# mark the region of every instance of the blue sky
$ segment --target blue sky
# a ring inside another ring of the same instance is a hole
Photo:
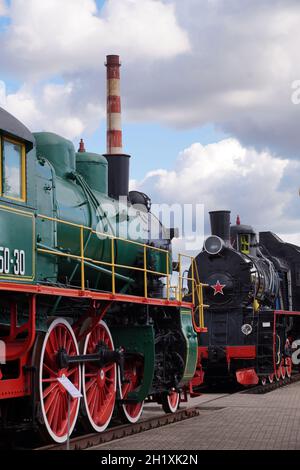
[[[171,169],[174,165],[176,158],[181,151],[189,146],[191,142],[201,142],[203,145],[221,140],[226,135],[222,132],[216,131],[214,125],[207,125],[202,127],[185,130],[178,130],[165,126],[154,123],[123,123],[123,144],[124,152],[131,154],[131,177],[134,179],[142,179],[146,172],[159,168]],[[96,152],[105,152],[106,130],[106,124],[103,120],[101,124],[93,135],[84,135],[84,139],[89,149]]]

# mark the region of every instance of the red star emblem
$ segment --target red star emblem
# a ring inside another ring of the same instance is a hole
[[[214,289],[214,295],[220,294],[224,295],[223,289],[224,289],[226,285],[222,285],[219,280],[218,280],[215,285],[210,286]]]

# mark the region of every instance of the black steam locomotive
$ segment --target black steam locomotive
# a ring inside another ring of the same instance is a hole
[[[238,216],[236,225],[230,226],[230,211],[215,211],[210,213],[212,235],[205,240],[202,252],[195,258],[200,275],[200,281],[207,285],[204,291],[204,301],[208,306],[205,311],[205,324],[208,331],[198,336],[198,369],[204,373],[206,383],[211,384],[220,381],[233,379],[244,385],[264,384],[268,381],[281,380],[291,377],[293,366],[293,342],[300,337],[300,250],[297,246],[284,242],[272,232],[261,232],[258,240],[252,226],[242,225]]]

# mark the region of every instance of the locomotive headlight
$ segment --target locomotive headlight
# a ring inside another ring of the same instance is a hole
[[[253,329],[251,325],[249,324],[244,324],[243,326],[242,324],[241,330],[243,334],[247,336],[251,334]]]
[[[220,253],[224,247],[224,242],[220,237],[213,235],[207,238],[204,243],[204,249],[208,254],[212,255],[216,255]]]

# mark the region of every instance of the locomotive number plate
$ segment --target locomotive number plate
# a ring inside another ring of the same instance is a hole
[[[9,248],[0,246],[0,274],[13,274],[23,276],[25,276],[26,270],[26,258],[25,251],[16,249],[13,250],[13,256]]]
[[[0,205],[0,279],[11,280],[19,279],[20,280],[34,280],[35,262],[34,254],[35,252],[35,221],[34,214],[32,213]]]

